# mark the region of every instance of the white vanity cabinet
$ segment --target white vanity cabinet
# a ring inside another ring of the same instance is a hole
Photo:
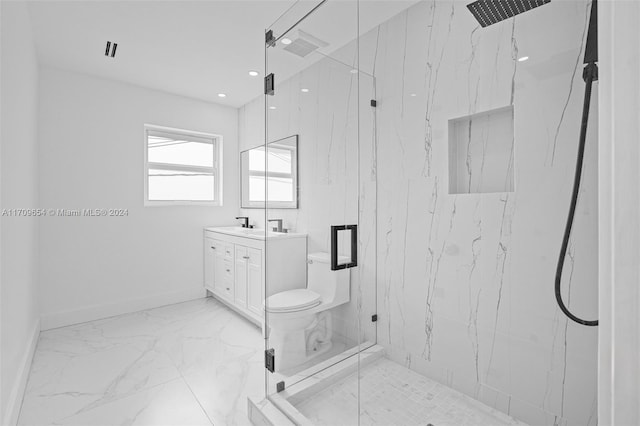
[[[261,324],[264,318],[263,305],[265,298],[265,280],[268,273],[270,286],[279,291],[296,288],[304,288],[306,283],[306,269],[307,241],[306,234],[270,234],[266,240],[262,231],[230,227],[228,228],[204,228],[204,287],[222,302],[257,324]],[[269,268],[265,268],[267,245],[269,254]]]

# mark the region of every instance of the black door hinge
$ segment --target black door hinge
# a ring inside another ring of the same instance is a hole
[[[373,322],[377,322],[378,318],[377,314],[373,314],[375,315],[372,315],[371,320]]]
[[[270,30],[265,33],[265,42],[268,48],[274,46],[276,41],[274,35],[273,37],[273,32],[274,31]]]
[[[373,98],[370,102],[371,107],[375,107],[373,108],[377,107],[377,101],[374,99]]]
[[[267,349],[269,350],[265,350],[265,368],[271,372],[272,373],[274,373],[275,367],[275,353],[274,349]]]
[[[268,74],[264,79],[264,83],[265,95],[274,95],[274,78],[275,78],[273,73]]]

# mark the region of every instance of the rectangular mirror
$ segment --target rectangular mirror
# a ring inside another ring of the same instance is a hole
[[[292,136],[268,143],[265,154],[265,147],[261,146],[241,152],[240,158],[241,166],[241,208],[265,208],[266,195],[265,190],[265,178],[268,184],[268,208],[298,209],[297,153],[298,135]]]

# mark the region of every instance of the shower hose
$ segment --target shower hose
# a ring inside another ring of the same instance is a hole
[[[586,84],[580,135],[578,153],[574,179],[573,188],[569,212],[563,238],[555,275],[555,295],[557,303],[564,314],[573,321],[582,325],[589,326],[598,326],[598,320],[584,320],[571,313],[563,301],[561,291],[561,283],[563,268],[572,228],[579,192],[585,148],[586,137],[592,88],[592,83],[598,79],[598,72],[597,65],[593,62],[586,64],[583,73],[583,78]]]

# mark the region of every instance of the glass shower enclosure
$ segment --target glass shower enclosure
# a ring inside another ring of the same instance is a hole
[[[499,22],[484,23],[482,12],[500,2],[480,0],[477,11],[459,0],[390,1],[298,0],[265,31],[265,103],[251,110],[264,116],[265,141],[252,160],[250,184],[264,204],[263,225],[267,227],[264,283],[265,395],[294,424],[343,425],[420,425],[435,424],[590,426],[596,425],[597,330],[573,323],[560,312],[554,299],[554,272],[569,204],[579,136],[584,87],[582,68],[592,2],[585,0],[531,0],[519,14],[502,9]],[[580,317],[594,318],[597,305],[597,82],[592,99],[580,198],[561,285],[563,298]]]
[[[266,32],[265,114],[266,130],[264,168],[267,177],[265,223],[271,232],[267,237],[265,304],[265,350],[270,366],[266,371],[266,394],[282,405],[285,398],[276,398],[280,394],[286,394],[288,403],[292,402],[291,389],[305,390],[304,381],[319,377],[328,369],[342,362],[357,370],[362,350],[375,345],[376,251],[375,105],[375,82],[371,74],[360,72],[358,58],[358,2],[297,1]],[[283,258],[271,248],[278,239],[286,238],[300,233],[306,240],[306,250],[303,256]],[[285,269],[299,278],[285,281],[276,272]],[[353,421],[357,420],[357,407],[353,407]]]

